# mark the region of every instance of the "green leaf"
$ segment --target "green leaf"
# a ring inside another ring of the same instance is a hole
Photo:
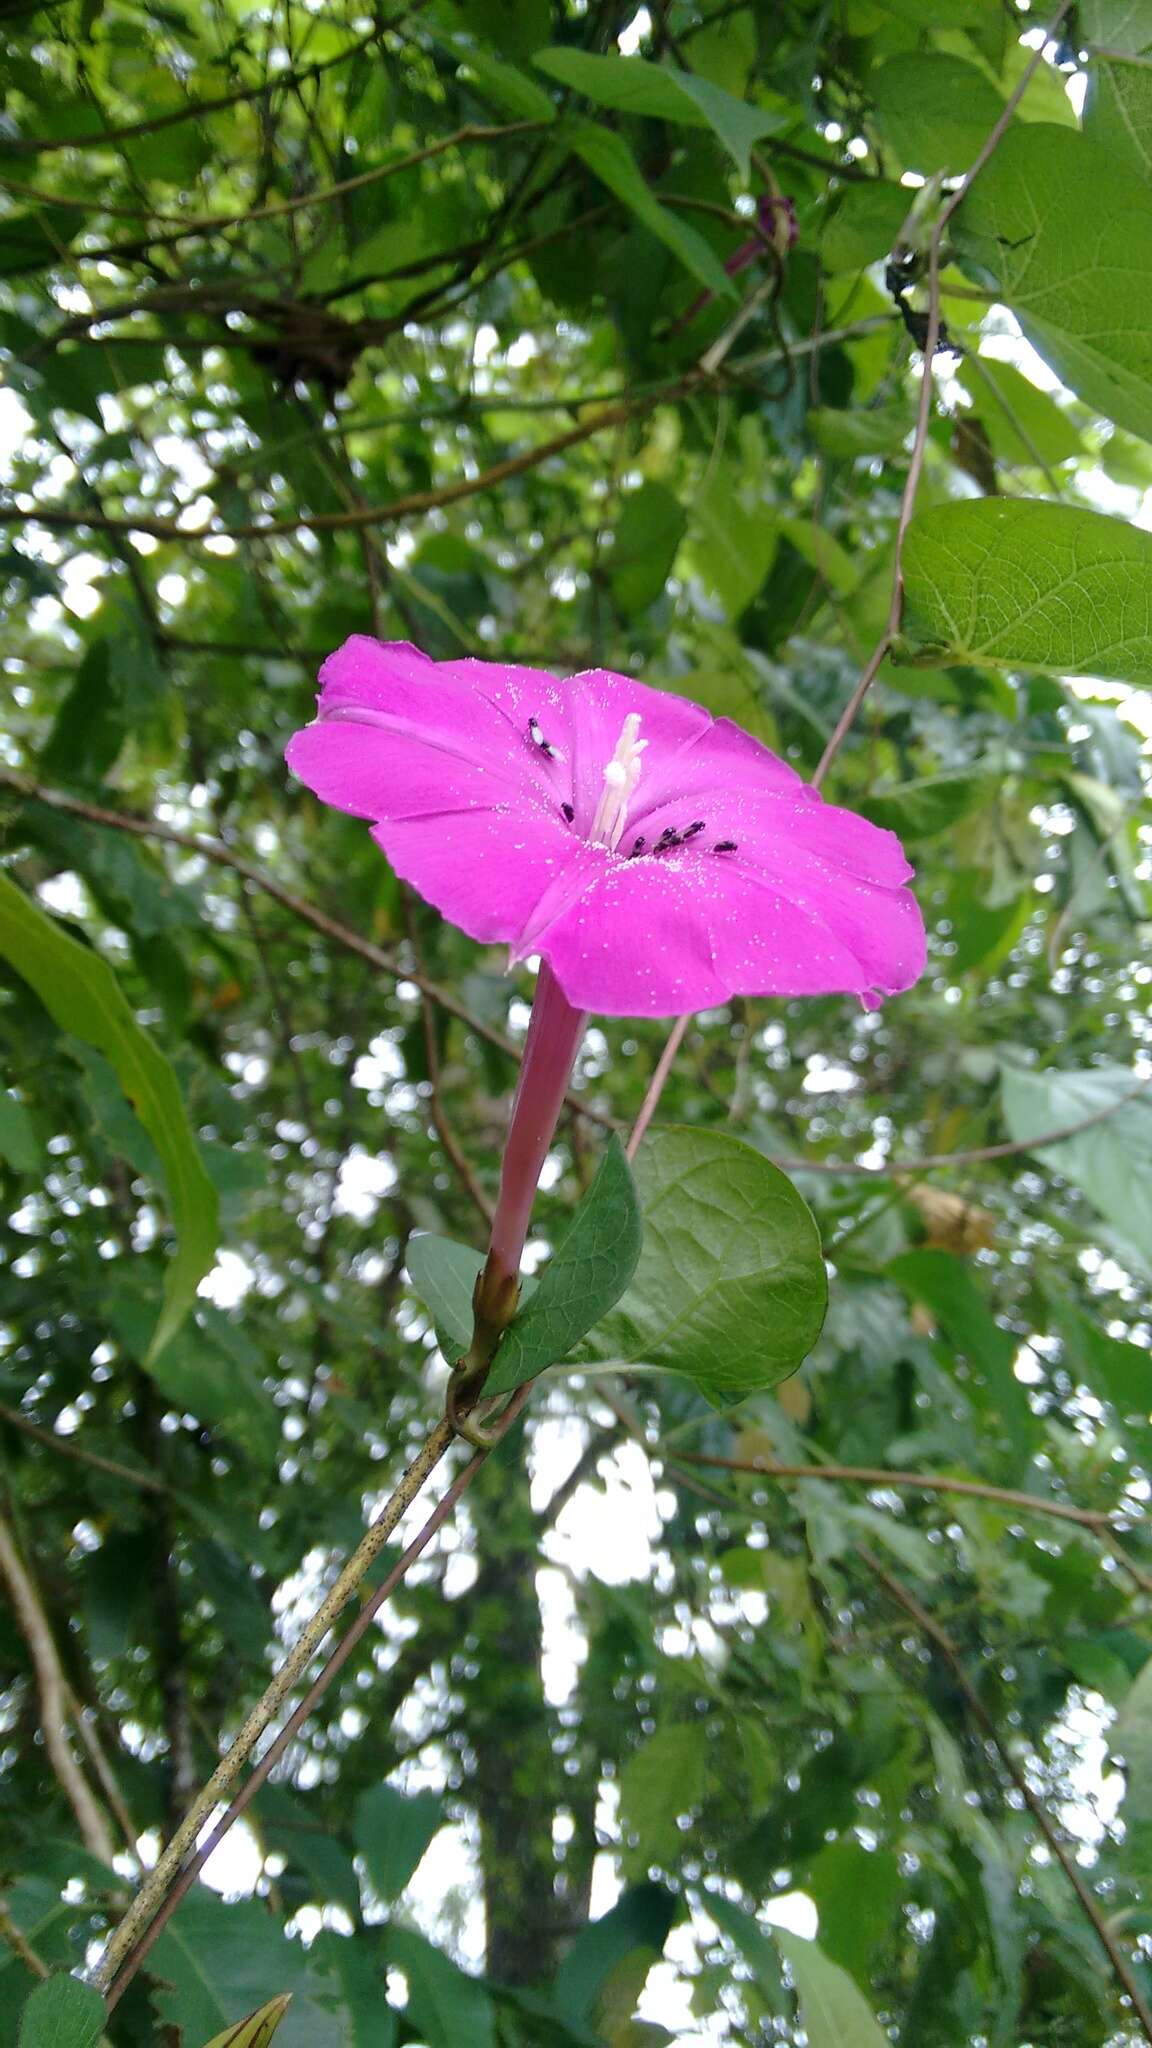
[[[625,113],[711,129],[731,157],[743,179],[748,179],[751,148],[764,137],[782,131],[794,118],[790,111],[750,105],[699,75],[636,57],[593,54],[566,47],[539,49],[532,59],[537,68],[597,105]]]
[[[901,54],[884,63],[871,82],[871,92],[881,133],[906,169],[928,175],[941,172],[961,173],[971,165],[1003,110],[1003,99],[984,71],[962,58],[941,51]]]
[[[396,2048],[400,2030],[400,2015],[386,2001],[385,1981],[374,1930],[369,1929],[355,1935],[342,1935],[326,1927],[314,1939],[308,1954],[317,1971],[337,1980],[349,2023],[343,2048]],[[353,1917],[358,1909],[358,1903],[352,1907]]]
[[[1086,1314],[1050,1284],[1043,1287],[1055,1331],[1061,1341],[1064,1362],[1070,1373],[1083,1380],[1094,1392],[1110,1402],[1127,1425],[1134,1416],[1145,1425],[1152,1410],[1152,1350],[1112,1336],[1095,1316]]]
[[[504,54],[519,59],[526,58],[546,41],[550,28],[550,0],[453,0],[452,12],[459,25],[483,42],[491,43]]]
[[[1126,1695],[1109,1734],[1109,1750],[1124,1760],[1126,1787],[1121,1814],[1126,1831],[1120,1858],[1128,1873],[1145,1883],[1152,1850],[1152,1659],[1136,1677]]]
[[[291,1994],[284,1993],[268,2002],[235,2026],[215,2035],[205,2048],[266,2048],[276,2032],[291,2002]]]
[[[270,1980],[285,1985],[291,2004],[285,2007],[276,2038],[276,2048],[347,2048],[343,2022],[323,2004],[301,1944],[287,1938],[262,1901],[254,1899],[228,1903],[201,1887],[184,1900],[155,1945],[151,1959],[152,1997],[160,2023],[179,2031],[184,2040],[205,2040],[240,2023],[234,2015],[257,2012]]]
[[[422,2040],[431,2048],[496,2048],[492,2004],[482,1983],[461,1971],[451,1959],[413,1930],[393,1925],[387,1936],[389,1958],[405,1975],[408,1985],[408,2010]]]
[[[1083,112],[1084,132],[1088,137],[1146,179],[1152,176],[1152,70],[1146,62],[1132,63],[1095,57],[1088,67],[1088,83]]]
[[[199,1282],[213,1262],[217,1242],[217,1196],[199,1155],[172,1069],[149,1036],[141,1029],[109,966],[94,952],[71,937],[41,911],[4,875],[0,875],[0,952],[31,985],[57,1024],[104,1053],[114,1066],[123,1089],[160,1156],[178,1247],[166,1276],[164,1305],[151,1340],[147,1362],[154,1361],[184,1320],[194,1300]]]
[[[57,1974],[48,1978],[32,1993],[22,2011],[17,2048],[94,2048],[104,2031],[106,2016],[104,2000],[97,1991],[69,1975]]]
[[[620,1816],[626,1833],[635,1839],[627,1854],[635,1875],[653,1863],[675,1864],[682,1843],[681,1819],[703,1804],[708,1774],[708,1732],[702,1720],[672,1724],[658,1729],[625,1762],[620,1785]]]
[[[733,300],[737,294],[719,259],[700,234],[659,202],[642,174],[634,156],[623,136],[592,122],[576,122],[567,129],[569,145],[592,171],[710,292]]]
[[[45,1157],[44,1149],[38,1140],[32,1120],[25,1106],[0,1088],[0,1154],[18,1174],[33,1174],[40,1170]]]
[[[98,785],[118,756],[127,731],[124,710],[113,674],[109,639],[103,637],[89,645],[77,669],[74,683],[61,705],[40,756],[40,766],[47,777]]]
[[[994,452],[999,459],[1018,466],[1036,466],[1038,462],[1054,466],[1083,453],[1083,438],[1069,412],[1012,365],[989,357],[968,354],[963,363],[962,381],[987,432]]]
[[[659,687],[690,699],[706,708],[717,718],[728,717],[771,746],[777,738],[774,722],[765,710],[749,673],[734,666],[694,670],[683,676],[663,679]]]
[[[826,268],[833,273],[859,270],[886,257],[893,247],[910,209],[912,194],[897,184],[877,180],[847,186],[828,215],[821,239],[821,254]]]
[[[780,1929],[774,1935],[795,1984],[803,2024],[809,2048],[889,2048],[889,2042],[852,1977],[824,1953],[817,1944]]]
[[[761,588],[771,568],[779,542],[778,528],[762,499],[753,496],[749,505],[746,470],[729,461],[716,464],[706,489],[697,496],[693,508],[693,555],[701,576],[720,599],[730,621],[736,621]],[[741,495],[741,482],[747,487]]]
[[[676,1916],[677,1900],[664,1886],[650,1881],[625,1890],[610,1911],[581,1927],[556,1974],[553,1996],[557,2010],[575,2021],[592,2015],[602,1989],[619,1965],[639,1951],[659,1957]]]
[[[468,47],[458,39],[452,39],[452,46],[466,70],[476,81],[481,94],[517,118],[554,121],[557,109],[549,95],[520,69],[495,57],[491,52],[475,46]]]
[[[1001,1098],[1006,1125],[1013,1140],[1025,1144],[1100,1110],[1119,1104],[1116,1113],[1073,1136],[1042,1149],[1043,1163],[1070,1181],[1090,1200],[1146,1268],[1152,1245],[1152,1089],[1130,1101],[1123,1101],[1138,1086],[1138,1076],[1113,1064],[1079,1071],[1058,1070],[1034,1071],[1004,1065],[1001,1076]]]
[[[133,1358],[137,1358],[174,1407],[228,1433],[257,1464],[268,1468],[276,1454],[281,1432],[281,1415],[263,1381],[264,1359],[239,1326],[208,1302],[200,1304],[197,1319],[174,1332],[159,1353],[148,1339],[155,1307],[155,1293],[126,1279],[111,1287],[106,1298],[107,1320]]]
[[[908,839],[926,839],[948,829],[961,818],[992,798],[997,786],[993,778],[963,773],[944,773],[879,790],[860,805],[863,813],[875,823]]]
[[[671,1126],[649,1134],[636,1162],[644,1225],[644,1244],[633,1284],[616,1309],[597,1325],[590,1348],[596,1357],[684,1373],[713,1406],[723,1407],[773,1385],[797,1369],[818,1337],[827,1304],[827,1284],[818,1231],[810,1211],[788,1178],[752,1147],[726,1134]]]
[[[644,610],[662,594],[687,524],[685,510],[669,490],[659,482],[647,482],[625,498],[608,567],[610,587],[617,607],[629,618]]]
[[[904,550],[905,604],[896,662],[950,665],[958,661],[1144,684],[1152,683],[1152,535],[1117,519],[1073,507],[1019,499],[977,501],[934,507],[911,521]]]
[[[771,1938],[764,1932],[756,1918],[721,1892],[704,1892],[699,1902],[751,1968],[773,2014],[782,2018],[789,2012],[789,2005],[778,1954]]]
[[[618,1301],[634,1275],[641,1252],[643,1226],[635,1182],[619,1138],[612,1136],[591,1186],[580,1202],[568,1229],[502,1341],[485,1388],[486,1395],[509,1392],[562,1358]]]
[[[907,405],[895,404],[872,409],[846,410],[839,407],[815,408],[808,413],[808,426],[819,447],[832,456],[851,458],[874,454],[893,455],[901,451],[914,426]]]
[[[868,1849],[850,1833],[824,1847],[808,1868],[804,1884],[817,1904],[822,1951],[866,1989],[873,1980],[876,1954],[901,1912],[905,1884],[897,1855],[883,1848]],[[940,1576],[938,1552],[934,1577]]]
[[[356,1804],[353,1826],[355,1843],[364,1859],[372,1886],[380,1900],[388,1905],[402,1893],[445,1819],[441,1798],[429,1790],[408,1796],[385,1781],[361,1794]]]
[[[0,223],[0,277],[21,274],[66,261],[69,246],[85,225],[85,213],[79,208],[41,204],[36,210],[10,215]]]
[[[1145,315],[1152,287],[1152,190],[1136,172],[1087,137],[1056,125],[1029,123],[1010,130],[960,208],[953,228],[957,247],[967,273],[996,291],[1015,314],[1025,335],[1060,378],[1085,401],[1133,433],[1152,439],[1152,331]]]
[[[484,1255],[467,1246],[431,1233],[420,1233],[413,1236],[408,1245],[406,1261],[412,1287],[431,1314],[438,1330],[448,1341],[455,1352],[462,1353],[470,1346],[473,1329],[473,1293],[477,1277],[484,1263]]]
[[[965,1360],[964,1391],[987,1431],[988,1447],[992,1449],[992,1423],[998,1424],[1001,1446],[1011,1449],[1017,1461],[1025,1459],[1040,1430],[1029,1404],[1026,1389],[1014,1374],[1017,1339],[997,1323],[971,1270],[960,1258],[947,1251],[926,1248],[902,1254],[890,1262],[889,1273],[905,1289],[911,1301],[926,1304],[940,1324],[951,1352]]]

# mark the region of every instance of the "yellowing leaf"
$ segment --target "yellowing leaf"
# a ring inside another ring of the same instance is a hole
[[[273,1999],[236,2025],[214,2036],[204,2048],[264,2048],[272,2039],[291,2002],[291,1994],[285,1993]]]

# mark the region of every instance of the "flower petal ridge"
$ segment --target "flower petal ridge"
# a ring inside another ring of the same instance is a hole
[[[722,1003],[734,995],[855,995],[869,1008],[913,985],[925,967],[925,926],[908,884],[913,873],[894,834],[825,801],[786,763],[730,720],[626,676],[593,669],[563,680],[543,670],[478,660],[435,662],[412,646],[353,636],[322,665],[317,720],[294,735],[285,753],[289,767],[323,802],[370,821],[373,835],[400,877],[475,940],[546,958],[571,1005],[611,1015],[673,1016]]]

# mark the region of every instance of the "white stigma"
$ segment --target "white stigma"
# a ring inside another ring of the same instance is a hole
[[[648,742],[637,738],[641,722],[639,713],[631,713],[626,716],[613,758],[604,767],[602,792],[590,835],[590,841],[616,850],[624,829],[629,805],[639,781],[642,767],[641,755]]]

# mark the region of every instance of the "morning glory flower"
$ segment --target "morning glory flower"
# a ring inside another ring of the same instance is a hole
[[[323,664],[317,721],[293,736],[286,753],[291,770],[324,801],[366,820],[397,873],[474,940],[507,943],[515,960],[539,954],[541,965],[511,1113],[487,1258],[475,1288],[473,1345],[453,1370],[446,1413],[462,1435],[485,1442],[469,1417],[518,1302],[520,1265],[541,1169],[553,1138],[588,1013],[681,1016],[740,994],[790,996],[853,992],[867,1008],[914,983],[925,963],[923,920],[906,884],[912,872],[894,835],[825,802],[788,765],[735,724],[681,698],[611,672],[589,671],[564,681],[536,669],[472,660],[436,663],[409,645],[354,636]]]
[[[434,662],[410,645],[354,636],[323,664],[317,720],[291,738],[288,765],[324,802],[372,821],[373,835],[398,874],[474,940],[507,943],[515,961],[539,954],[574,1009],[612,1015],[673,1016],[721,1004],[734,994],[790,997],[852,993],[868,1008],[914,984],[926,962],[923,921],[907,883],[912,873],[895,835],[826,802],[794,770],[732,721],[628,677],[594,669],[565,680],[531,668],[473,660]]]

